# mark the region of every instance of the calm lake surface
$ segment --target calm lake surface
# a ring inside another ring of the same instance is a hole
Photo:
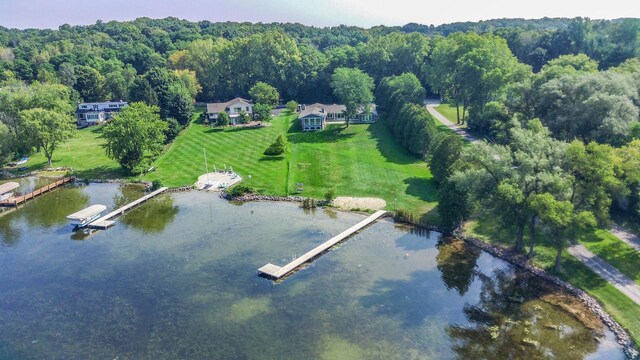
[[[307,213],[294,204],[252,203],[236,206],[203,191],[162,195],[117,220],[115,227],[86,236],[67,225],[65,216],[92,204],[105,204],[110,209],[139,197],[140,189],[109,184],[96,184],[59,189],[18,209],[0,214],[0,359],[468,359],[483,358],[544,359],[623,359],[623,353],[608,330],[600,330],[600,339],[571,315],[540,299],[548,295],[540,284],[502,261],[457,242],[440,241],[440,235],[382,221],[375,224],[277,285],[256,275],[256,269],[269,262],[281,265],[363,219],[364,215],[320,210]],[[21,180],[25,186],[37,186],[34,179]]]

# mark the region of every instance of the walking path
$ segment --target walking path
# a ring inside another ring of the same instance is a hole
[[[613,235],[633,248],[638,251],[640,251],[640,238],[634,234],[615,223],[613,227],[609,232]]]
[[[575,257],[586,265],[597,274],[619,290],[627,296],[633,301],[640,305],[640,285],[636,284],[634,281],[623,274],[603,260],[595,255],[582,245],[578,244],[568,248],[569,253]]]
[[[440,106],[440,101],[436,100],[427,100],[426,107],[429,113],[435,117],[439,121],[444,125],[450,129],[470,142],[475,142],[480,141],[472,135],[471,135],[457,125],[453,123],[435,109],[439,104]]]

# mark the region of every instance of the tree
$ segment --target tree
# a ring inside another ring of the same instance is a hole
[[[257,103],[258,104],[254,104],[253,109],[254,118],[259,121],[267,121],[267,122],[271,120],[271,116],[272,108],[271,106],[267,104]]]
[[[87,66],[75,66],[74,71],[77,79],[76,81],[75,90],[77,90],[83,100],[87,102],[103,101],[105,100],[104,87],[105,78],[94,68]]]
[[[20,115],[24,123],[25,130],[35,144],[44,151],[49,167],[52,163],[52,155],[59,145],[73,136],[75,129],[72,119],[66,114],[50,110],[39,108],[21,111]]]
[[[225,126],[229,125],[230,121],[230,117],[229,116],[226,112],[223,111],[218,114],[216,125],[221,126]]]
[[[106,140],[105,148],[107,156],[119,162],[120,165],[132,173],[141,173],[143,161],[146,155],[156,156],[162,148],[165,138],[165,132],[168,126],[165,122],[161,120],[158,114],[159,108],[150,106],[139,102],[131,104],[119,112],[109,124],[105,126],[103,135]]]
[[[13,151],[13,138],[10,132],[8,127],[0,120],[0,165],[4,163],[8,160],[11,155]]]
[[[251,121],[251,117],[246,111],[242,110],[241,110],[238,117],[241,124],[249,124]]]
[[[589,211],[583,211],[578,213],[574,212],[574,207],[569,200],[558,200],[552,195],[548,193],[542,193],[534,196],[531,203],[532,208],[536,211],[542,222],[548,230],[551,238],[556,246],[555,269],[558,273],[561,269],[561,257],[563,249],[568,246],[568,241],[574,240],[579,235],[595,227],[596,223],[595,217]]]
[[[460,157],[462,149],[464,148],[464,141],[456,134],[445,133],[444,135],[441,135],[436,138],[432,147],[430,160],[429,163],[430,170],[435,180],[439,183],[444,182],[454,171],[454,165]]]
[[[182,126],[180,124],[176,119],[172,118],[169,118],[164,121],[167,123],[167,128],[164,132],[165,136],[165,144],[167,144],[171,142],[178,136],[180,131],[182,130]]]
[[[296,101],[292,100],[288,102],[287,101],[286,106],[287,110],[292,114],[296,112],[298,107],[298,103]]]
[[[283,154],[286,150],[287,146],[287,141],[285,137],[281,134],[277,138],[274,143],[269,146],[264,152],[265,155],[274,156]]]
[[[176,119],[181,126],[187,126],[191,120],[193,113],[193,101],[187,90],[182,86],[172,86],[169,90],[167,98],[166,108],[168,108],[168,117]]]
[[[372,92],[374,88],[373,80],[370,76],[358,69],[352,68],[337,68],[334,72],[331,78],[331,84],[334,94],[346,107],[346,126],[349,127],[350,119],[355,117],[361,109],[368,113],[370,104],[375,100]]]
[[[147,80],[143,77],[138,76],[135,79],[129,91],[129,100],[133,102],[143,102],[151,106],[158,106],[159,102],[158,96]]]
[[[262,82],[258,82],[249,90],[249,94],[254,103],[259,104],[265,104],[270,106],[273,108],[279,104],[280,97],[278,91],[273,87],[266,83]]]

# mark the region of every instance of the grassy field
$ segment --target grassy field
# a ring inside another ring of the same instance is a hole
[[[637,344],[640,340],[640,306],[619,291],[565,251],[562,258],[562,269],[560,273],[555,273],[553,269],[555,258],[555,250],[552,245],[544,236],[540,236],[537,244],[534,248],[535,254],[534,263],[550,273],[555,274],[564,280],[586,291],[593,296],[602,304],[606,311],[610,314],[625,328]],[[488,242],[508,247],[514,246],[513,236],[493,222],[486,220],[468,222],[466,228],[468,232]]]
[[[117,162],[108,158],[102,146],[105,140],[101,137],[103,128],[99,126],[79,130],[74,138],[64,143],[54,152],[52,162],[52,167],[70,167],[74,169],[74,174],[80,178],[114,178],[126,176],[126,173],[122,170]],[[28,172],[42,169],[47,167],[47,160],[43,152],[34,154],[31,158],[25,165],[28,169],[23,172]]]
[[[455,124],[457,121],[457,117],[456,106],[445,103],[443,103],[438,106],[434,108],[444,116],[450,121]],[[466,128],[468,124],[464,123],[466,124],[460,125],[460,128]],[[460,116],[462,116],[462,107],[460,107]]]
[[[633,248],[616,237],[607,231],[603,230],[598,230],[592,235],[579,241],[592,252],[633,280],[640,285],[640,259],[640,253]]]
[[[282,115],[273,119],[270,126],[258,128],[214,128],[194,124],[177,139],[168,151],[154,163],[158,170],[143,177],[148,180],[161,180],[165,185],[178,186],[193,184],[199,175],[205,172],[203,147],[206,151],[210,171],[214,165],[220,170],[225,164],[245,178],[244,184],[273,195],[297,194],[297,184],[302,182],[304,190],[301,195],[320,198],[330,189],[335,189],[338,196],[362,196],[379,197],[387,200],[388,208],[401,207],[421,215],[433,209],[436,199],[436,189],[426,163],[408,154],[391,136],[382,122],[369,125],[358,124],[345,128],[339,125],[333,125],[321,132],[301,132],[294,116]],[[261,154],[281,134],[285,134],[289,141],[289,151],[281,157],[268,157]]]

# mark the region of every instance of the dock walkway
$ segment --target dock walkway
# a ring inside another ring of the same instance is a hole
[[[168,190],[168,187],[162,187],[138,199],[115,210],[96,220],[88,225],[88,227],[103,229],[109,228],[111,226],[116,222],[110,220],[119,215],[124,214],[124,212]]]
[[[64,185],[64,184],[75,181],[77,179],[74,177],[66,177],[56,181],[27,194],[19,196],[15,196],[0,202],[0,206],[11,206],[16,207],[27,202],[28,201],[33,199],[38,196]]]
[[[372,223],[386,214],[388,212],[384,210],[379,210],[359,223],[349,228],[341,233],[318,246],[284,266],[281,267],[270,263],[265,265],[258,270],[259,274],[276,280],[284,277],[304,264],[312,260],[340,242],[344,240]]]

